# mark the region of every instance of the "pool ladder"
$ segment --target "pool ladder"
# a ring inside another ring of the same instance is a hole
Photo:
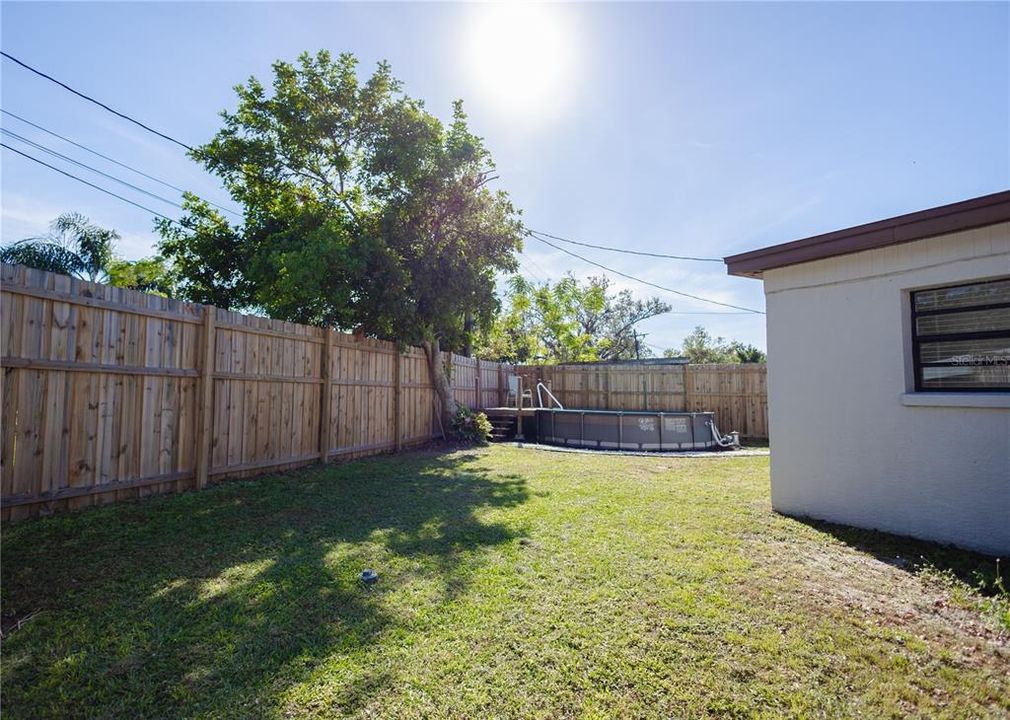
[[[538,404],[540,408],[545,408],[541,391],[545,392],[549,398],[551,400],[556,404],[558,408],[563,410],[565,408],[560,401],[556,398],[548,387],[542,382],[538,382],[536,388]]]

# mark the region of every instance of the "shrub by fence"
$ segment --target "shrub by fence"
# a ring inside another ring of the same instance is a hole
[[[412,347],[400,353],[394,344],[115,288],[19,266],[0,265],[0,362],[3,368],[0,440],[0,503],[4,519],[206,485],[210,478],[236,477],[289,469],[317,461],[365,456],[426,442],[440,433],[434,411],[436,400],[423,351]],[[446,353],[455,400],[470,407],[503,404],[506,367]]]
[[[565,407],[589,409],[677,411],[715,411],[718,427],[724,432],[736,430],[744,437],[764,439],[768,437],[766,365],[760,364],[692,365],[636,365],[616,363],[597,363],[572,365],[519,366],[515,371],[523,377],[523,386],[535,390],[537,381],[543,381]]]

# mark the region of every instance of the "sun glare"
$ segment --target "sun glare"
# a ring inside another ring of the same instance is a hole
[[[483,100],[499,111],[514,116],[542,118],[555,114],[570,94],[574,56],[571,27],[567,25],[558,6],[529,3],[473,5],[473,15],[466,27],[463,62],[478,86]]]

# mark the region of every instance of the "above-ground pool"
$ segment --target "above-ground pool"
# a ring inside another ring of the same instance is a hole
[[[692,450],[725,447],[727,438],[718,438],[713,412],[665,412],[585,410],[552,408],[536,410],[537,430],[537,442],[591,448],[633,450]]]

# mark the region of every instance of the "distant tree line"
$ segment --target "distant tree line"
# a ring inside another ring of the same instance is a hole
[[[618,361],[653,357],[653,352],[638,329],[640,322],[668,313],[671,306],[655,297],[636,299],[630,291],[610,292],[611,282],[607,277],[592,277],[582,283],[569,275],[556,282],[534,283],[517,275],[509,279],[503,309],[488,328],[476,336],[475,351],[481,357],[507,363],[523,364]],[[766,361],[765,353],[755,346],[714,336],[699,325],[684,340],[681,347],[664,351],[664,357],[685,357],[692,363],[762,363]]]
[[[570,276],[555,282],[534,283],[515,275],[509,281],[504,307],[487,330],[479,335],[475,345],[478,356],[510,363],[554,363],[621,360],[652,356],[651,350],[643,342],[635,327],[644,320],[669,312],[670,306],[657,298],[635,299],[628,290],[610,294],[611,281],[605,277],[592,277],[582,283]]]
[[[710,363],[715,364],[738,363],[763,363],[767,361],[766,353],[755,346],[737,341],[728,341],[722,337],[714,337],[703,327],[697,326],[684,340],[680,348],[669,349],[664,352],[664,357],[685,357],[693,364]]]

